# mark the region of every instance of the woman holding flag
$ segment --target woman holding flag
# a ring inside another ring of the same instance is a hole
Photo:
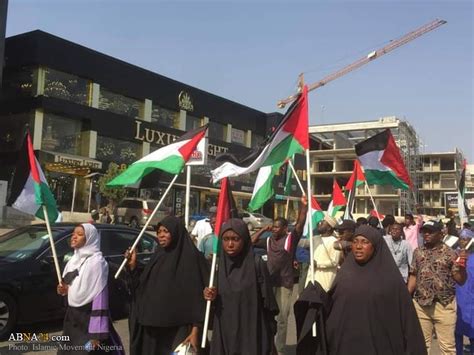
[[[278,313],[278,307],[272,291],[270,276],[266,266],[260,257],[254,255],[247,225],[241,219],[231,218],[221,226],[220,236],[222,244],[219,260],[217,280],[217,287],[204,288],[204,298],[209,301],[214,301],[214,314],[213,331],[211,345],[211,355],[229,355],[233,354],[266,355],[272,353],[273,345],[273,338],[276,332],[276,324],[275,317]]]
[[[136,252],[126,253],[130,278],[130,287],[132,295],[132,303],[130,319],[130,351],[131,355],[152,354],[169,355],[180,344],[190,344],[197,353],[199,338],[199,329],[203,322],[205,311],[205,303],[202,297],[202,291],[208,278],[208,267],[202,254],[198,251],[187,232],[183,222],[178,217],[168,216],[159,223],[156,231],[159,245],[155,253],[144,268],[137,264]]]

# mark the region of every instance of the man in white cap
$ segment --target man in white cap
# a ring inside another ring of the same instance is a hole
[[[327,292],[330,288],[335,278],[342,254],[342,251],[336,250],[334,246],[337,239],[334,232],[337,223],[336,219],[328,215],[326,215],[322,221],[318,224],[317,231],[320,236],[313,237],[314,255],[314,278],[322,287]],[[309,240],[305,240],[300,242],[299,246],[309,248]],[[312,279],[310,269],[306,279],[306,286]]]

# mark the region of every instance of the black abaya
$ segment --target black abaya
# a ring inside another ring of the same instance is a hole
[[[183,224],[178,218],[171,216],[163,219],[159,225],[166,227],[171,234],[172,238],[171,244],[166,249],[159,247],[141,273],[138,267],[132,274],[132,281],[131,285],[133,299],[130,318],[130,348],[131,354],[159,354],[168,355],[189,335],[192,326],[204,323],[205,303],[202,293],[208,278],[208,266],[203,256],[197,249],[190,238]]]
[[[241,219],[231,219],[222,226],[220,238],[227,230],[232,230],[238,234],[244,242],[244,247],[240,254],[234,257],[229,256],[222,250],[220,254],[217,282],[218,293],[215,303],[211,355],[266,355],[271,353],[276,326],[274,318],[279,311],[271,287],[269,274],[265,264],[260,258],[254,255],[247,226]]]
[[[357,263],[352,253],[348,256],[337,275],[329,294],[332,300],[332,306],[327,321],[327,337],[330,354],[399,355],[405,354],[420,355],[426,354],[426,347],[418,318],[408,291],[390,252],[384,240],[376,230],[369,226],[361,226],[356,230],[355,237],[361,235],[370,240],[374,248],[374,253],[371,259],[365,264],[361,265]]]

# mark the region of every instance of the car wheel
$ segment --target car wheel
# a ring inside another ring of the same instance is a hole
[[[14,299],[8,294],[4,292],[0,292],[0,339],[7,338],[16,323],[17,312],[16,311],[16,304]]]
[[[134,217],[130,220],[129,226],[132,228],[139,228],[138,220]]]
[[[253,225],[250,221],[247,225],[248,228],[251,232],[254,228]]]

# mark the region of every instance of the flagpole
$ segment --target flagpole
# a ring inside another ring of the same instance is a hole
[[[49,219],[47,209],[45,205],[42,206],[46,224],[50,243],[54,262],[59,285],[60,284],[62,280],[58,261],[57,255],[53,238]]]
[[[285,212],[285,219],[288,219],[289,207],[289,203],[290,199],[288,195],[287,198]]]
[[[365,185],[370,197],[374,207],[375,212],[376,210],[377,216],[377,220],[378,218],[380,228],[383,229],[383,226],[380,220],[380,215],[378,211],[374,200],[369,188],[367,181],[365,179]]]
[[[288,164],[292,170],[293,173],[301,190],[302,194],[305,194],[305,191],[301,182],[299,179],[298,175],[297,175],[293,165],[289,159]]]
[[[207,299],[206,305],[206,309],[204,325],[203,329],[201,347],[205,349],[207,338],[207,334],[209,323],[211,305],[211,301]],[[217,258],[217,253],[213,253],[211,269],[209,285],[209,288],[213,287],[215,275],[216,266]]]
[[[147,220],[140,233],[133,244],[130,250],[131,254],[135,249],[142,237],[148,226],[151,222],[154,216],[160,207],[170,190],[177,178],[178,178],[179,174],[176,174],[175,176],[168,186],[160,200]],[[114,276],[116,280],[119,276],[122,270],[126,264],[128,259],[125,256],[124,259],[122,263]]]
[[[311,168],[310,161],[310,152],[309,147],[306,151],[307,178],[307,188],[308,204],[309,208],[308,209],[307,216],[309,229],[308,233],[310,246],[310,271],[311,281],[313,285],[315,284],[314,269],[314,251],[313,232],[312,217],[311,213],[312,209],[312,192],[311,183],[310,166]],[[316,323],[313,323],[312,332],[313,337],[316,337],[317,334],[316,329]]]
[[[189,226],[189,205],[190,197],[191,177],[191,166],[187,164],[186,169],[186,187],[185,206],[185,224],[187,230]]]

